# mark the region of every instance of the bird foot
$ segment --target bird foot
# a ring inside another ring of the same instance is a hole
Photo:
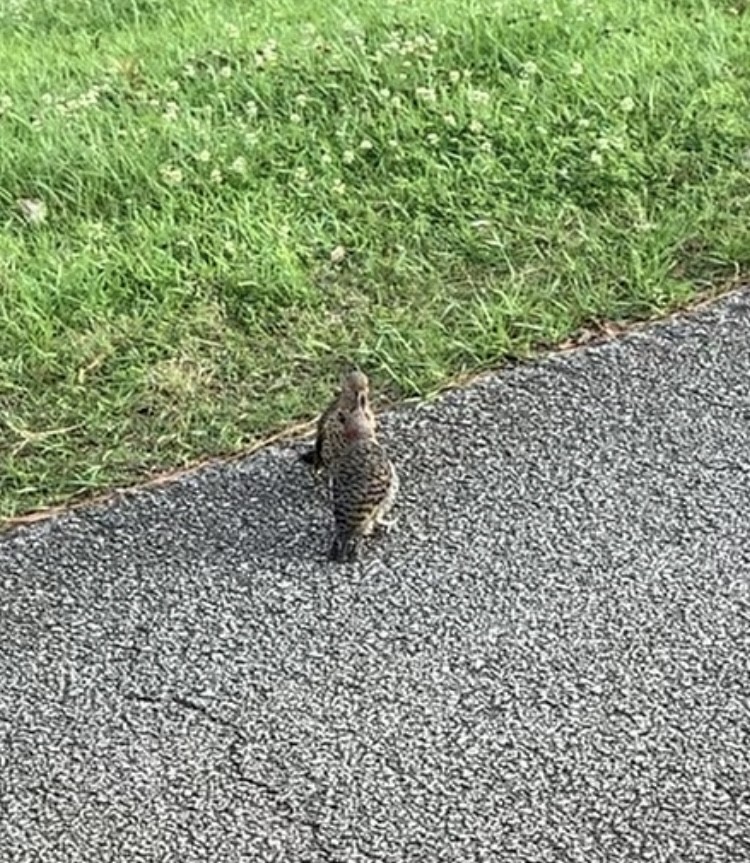
[[[397,525],[398,519],[395,517],[390,519],[380,519],[376,521],[375,526],[379,529],[386,533],[390,533]]]

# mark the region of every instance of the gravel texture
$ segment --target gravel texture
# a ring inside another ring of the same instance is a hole
[[[325,495],[296,458],[299,446],[271,448],[237,465],[212,468],[163,488],[17,532],[0,541],[0,860],[99,863],[114,861],[353,863],[696,861],[750,861],[750,293],[739,293],[706,310],[600,346],[509,369],[427,404],[383,416],[383,435],[402,478],[398,528],[370,545],[359,564],[339,566],[326,562],[331,526]]]

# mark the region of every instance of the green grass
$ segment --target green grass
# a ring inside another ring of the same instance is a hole
[[[199,456],[233,452],[286,423],[313,416],[346,362],[358,361],[390,397],[430,392],[451,376],[561,340],[591,320],[650,315],[688,300],[707,278],[750,265],[750,19],[740,0],[408,0],[258,0],[253,4],[208,0],[10,0],[0,7],[0,516],[8,517],[183,464]],[[48,214],[43,224],[26,225],[16,203],[23,198],[44,200]]]

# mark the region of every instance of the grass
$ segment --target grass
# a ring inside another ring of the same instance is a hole
[[[561,340],[592,320],[642,317],[687,301],[711,276],[750,266],[750,18],[741,2],[694,0],[354,0],[257,0],[7,0],[0,13],[0,517],[9,517],[178,466],[199,456],[235,452],[272,430],[315,413],[344,364],[355,360],[392,396],[428,393],[451,376]],[[30,224],[19,211],[19,199],[43,201],[47,217]]]

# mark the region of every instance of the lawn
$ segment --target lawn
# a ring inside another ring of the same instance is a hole
[[[645,317],[687,302],[709,282],[750,270],[750,17],[742,0],[352,0],[343,4],[325,0],[8,0],[0,10],[0,517],[9,517],[143,479],[200,457],[237,452],[287,424],[314,416],[345,363],[359,362],[387,398],[431,393],[453,376],[565,339],[594,320]]]

